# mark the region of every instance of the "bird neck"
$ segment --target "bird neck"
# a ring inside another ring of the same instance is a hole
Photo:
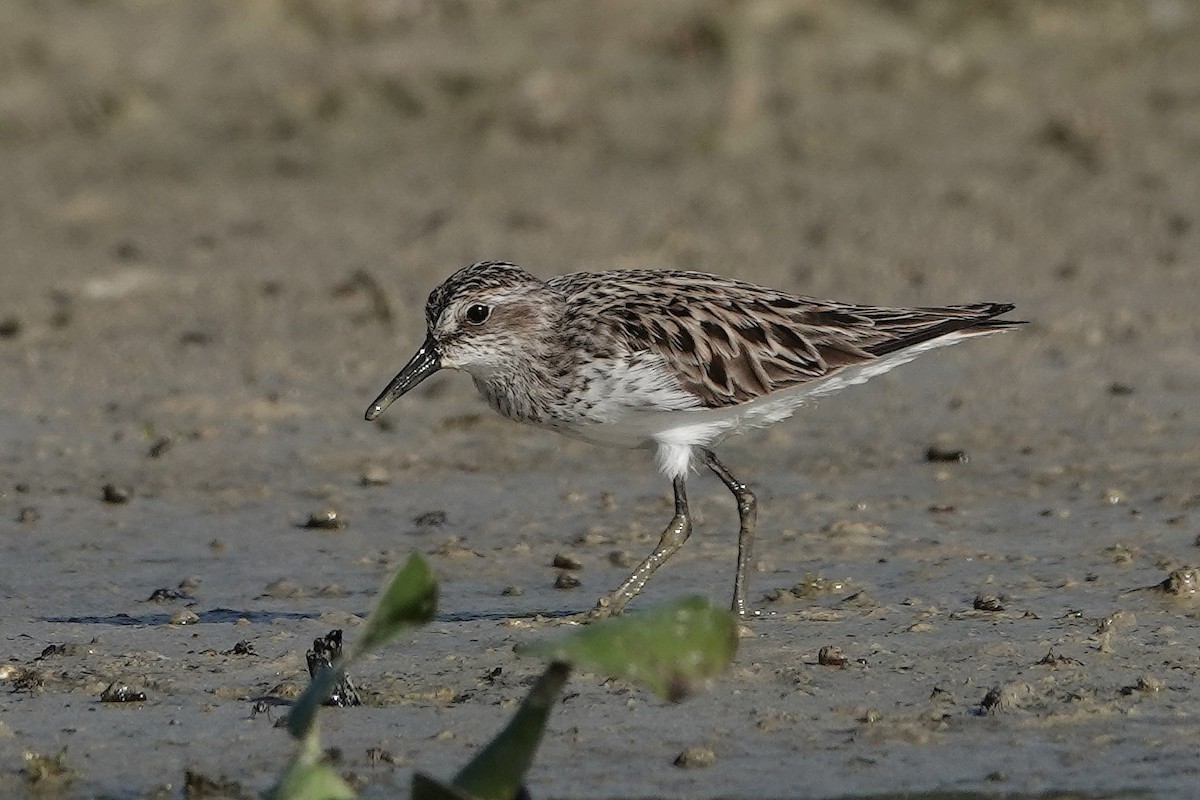
[[[545,330],[544,335],[526,342],[523,350],[485,374],[473,373],[472,377],[479,392],[491,407],[503,416],[521,422],[539,425],[552,424],[555,417],[554,411],[565,403],[573,371],[573,352],[566,345],[559,330]]]

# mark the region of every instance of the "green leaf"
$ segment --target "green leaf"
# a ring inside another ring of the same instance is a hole
[[[267,800],[355,800],[358,794],[323,760],[315,735],[304,741],[278,783],[266,795]]]
[[[311,765],[293,764],[282,778],[280,782],[268,795],[268,800],[355,800],[357,794],[328,764],[320,763]]]
[[[302,741],[314,733],[317,713],[321,706],[328,697],[342,675],[342,669],[335,667],[320,671],[310,682],[306,689],[287,714],[287,730],[292,737]]]
[[[453,789],[477,800],[512,800],[517,794],[538,747],[550,712],[568,678],[569,668],[566,664],[552,663],[539,678],[508,725],[457,775],[452,783]]]
[[[408,627],[425,624],[431,620],[436,610],[437,598],[437,584],[427,563],[419,554],[413,554],[391,582],[368,619],[364,633],[357,643],[350,660],[356,659],[363,654],[382,645]]]
[[[368,651],[379,646],[406,628],[428,622],[436,610],[437,586],[427,562],[418,554],[413,554],[382,594],[368,620],[363,634],[348,657],[344,655],[331,669],[321,671],[313,679],[287,715],[287,729],[294,738],[302,741],[314,727],[318,710],[328,697],[350,663]]]
[[[470,796],[453,786],[445,784],[421,772],[413,772],[410,795],[412,800],[474,800]]]
[[[517,649],[518,653],[538,655],[548,660],[565,662],[574,667],[623,678],[643,685],[674,703],[695,691],[698,685],[723,671],[732,660],[737,644],[736,624],[730,612],[712,607],[706,599],[692,596],[652,611],[630,614],[592,624],[555,642],[538,643]]]

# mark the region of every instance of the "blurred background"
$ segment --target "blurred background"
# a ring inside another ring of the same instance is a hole
[[[1035,325],[998,347],[1019,348],[1004,404],[1056,388],[1068,404],[1110,413],[1105,387],[1137,383],[1143,368],[1195,390],[1200,124],[1200,22],[1195,6],[1182,0],[984,3],[882,0],[840,3],[805,0],[622,2],[303,0],[186,3],[9,1],[0,35],[1,340],[6,402],[13,414],[66,415],[79,424],[146,426],[149,416],[192,432],[246,419],[331,418],[350,423],[421,339],[423,298],[453,268],[484,258],[513,259],[538,275],[605,267],[676,267],[716,272],[820,296],[879,304],[1015,301]]]
[[[1200,38],[1196,8],[1183,1],[978,3],[947,0],[828,3],[805,0],[623,2],[304,0],[186,3],[9,1],[0,35],[0,147],[3,351],[14,399],[26,408],[85,394],[92,408],[111,380],[114,395],[214,389],[286,396],[298,381],[370,394],[419,339],[424,296],[450,270],[484,257],[515,260],[541,276],[585,268],[659,266],[713,271],[816,295],[887,305],[1010,299],[1038,323],[1029,335],[1092,365],[1101,383],[1120,379],[1119,346],[1152,339],[1155,357],[1196,350],[1197,152],[1200,147]],[[126,383],[154,375],[156,386]]]

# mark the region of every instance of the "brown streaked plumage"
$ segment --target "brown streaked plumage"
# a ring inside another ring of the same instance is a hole
[[[661,470],[674,482],[676,513],[653,552],[618,589],[598,602],[594,615],[618,613],[691,533],[684,482],[695,451],[738,499],[740,526],[733,609],[746,614],[745,584],[756,512],[756,498],[716,457],[711,448],[727,435],[780,422],[806,401],[864,381],[933,348],[1014,327],[1020,322],[993,319],[1013,306],[993,303],[905,309],[845,304],[796,295],[714,275],[670,270],[628,270],[572,273],[543,281],[507,262],[482,262],[460,269],[431,293],[426,307],[427,341],[367,411],[368,421],[434,371],[446,367],[466,370],[487,402],[504,416],[598,443],[656,448]]]
[[[577,273],[549,279],[546,284],[570,298],[587,298],[573,306],[565,321],[579,330],[602,330],[608,336],[619,336],[632,351],[648,350],[662,355],[674,376],[708,408],[736,405],[805,382],[823,378],[840,369],[867,361],[943,335],[968,328],[979,334],[1011,327],[1016,323],[987,321],[1014,308],[1010,305],[987,303],[936,308],[895,309],[834,303],[786,293],[727,278],[702,273],[662,270],[627,270],[596,273]],[[626,291],[603,292],[602,285],[620,287]]]

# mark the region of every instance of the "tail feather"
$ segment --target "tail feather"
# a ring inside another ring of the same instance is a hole
[[[1024,320],[998,320],[993,318],[1013,310],[1015,305],[1007,303],[981,303],[972,305],[943,308],[924,308],[916,310],[929,314],[932,319],[943,318],[927,326],[912,330],[909,334],[885,340],[866,350],[875,356],[880,357],[950,334],[958,332],[968,336],[981,335],[1008,330],[1028,322]]]

